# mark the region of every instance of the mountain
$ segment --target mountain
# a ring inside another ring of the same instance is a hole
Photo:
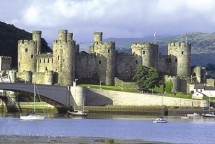
[[[18,40],[31,40],[32,38],[32,34],[24,30],[18,28],[13,25],[7,24],[3,22],[0,21],[0,55],[3,56],[8,56],[12,57],[12,64],[11,66],[15,68],[17,67],[18,47]],[[50,52],[52,51],[45,40],[46,39],[42,39],[41,44],[41,51],[44,52]]]

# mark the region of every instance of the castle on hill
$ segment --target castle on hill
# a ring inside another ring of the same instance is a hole
[[[118,53],[115,48],[115,42],[103,42],[102,38],[103,32],[94,32],[94,41],[93,45],[89,47],[89,52],[79,52],[79,46],[73,38],[73,33],[70,33],[66,30],[58,30],[58,40],[54,40],[53,45],[53,53],[41,53],[41,31],[32,31],[32,40],[18,40],[18,70],[14,76],[21,81],[30,82],[34,82],[40,84],[47,84],[51,85],[55,84],[67,86],[72,86],[75,79],[82,80],[91,80],[95,79],[107,85],[115,85],[115,78],[124,79],[132,78],[135,74],[138,66],[142,65],[155,68],[160,72],[166,75],[184,78],[190,78],[191,74],[200,83],[206,79],[202,75],[206,72],[204,67],[190,67],[191,51],[191,43],[168,43],[168,55],[162,55],[158,53],[158,45],[153,43],[131,43],[131,49],[132,53]]]

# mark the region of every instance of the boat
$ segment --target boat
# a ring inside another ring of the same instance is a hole
[[[82,110],[75,110],[71,112],[68,110],[68,114],[75,116],[87,116],[88,114],[88,113]]]
[[[181,119],[189,119],[191,117],[184,115],[186,116],[181,116]]]
[[[167,123],[167,122],[166,118],[165,120],[162,116],[157,118],[152,122],[155,123]]]
[[[186,116],[191,117],[196,117],[201,116],[197,113],[195,112],[192,114],[186,114]]]
[[[36,89],[35,91],[36,87],[36,85],[34,82],[34,107],[33,111],[29,112],[24,116],[21,116],[20,114],[20,119],[23,120],[44,120],[45,116],[46,115],[40,115],[36,114],[35,107],[35,103]]]
[[[202,114],[203,117],[214,117],[215,119],[215,112],[208,112],[210,113]]]
[[[75,109],[75,103],[74,106],[74,111],[72,111],[72,112],[68,110],[68,112],[66,112],[70,115],[77,116],[87,116],[88,115],[88,111],[84,110],[84,100],[83,98],[82,109],[81,110]]]

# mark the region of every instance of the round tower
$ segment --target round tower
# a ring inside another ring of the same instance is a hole
[[[137,66],[138,65],[143,65],[147,67],[155,67],[156,69],[157,63],[157,59],[156,59],[158,55],[158,45],[151,43],[134,43],[131,45],[132,53],[135,57]]]
[[[94,32],[94,43],[99,42],[97,43],[102,42],[102,37],[103,33],[101,32]]]
[[[66,43],[67,39],[67,30],[59,30],[58,33],[58,39],[62,41],[65,41]]]
[[[186,77],[190,77],[190,73],[191,69],[190,65],[191,49],[191,44],[189,43],[169,43],[168,46],[168,55],[171,55],[176,57],[175,61],[174,61],[177,66],[176,74],[180,76]]]
[[[39,54],[41,53],[41,36],[42,32],[40,31],[33,31],[32,34],[32,39],[34,42],[35,40],[37,44],[36,53]]]
[[[66,41],[56,40],[55,42],[54,40],[53,51],[53,55],[54,57],[52,62],[56,64],[52,67],[54,67],[54,70],[57,74],[58,72],[58,83],[62,85],[72,85],[72,83],[75,78],[75,52],[76,46],[75,41],[71,40]]]
[[[67,41],[72,40],[73,40],[73,33],[67,33]]]
[[[115,66],[116,65],[115,58],[115,42],[106,42],[102,43],[95,43],[94,48],[95,48],[95,52],[98,53],[97,57],[96,70],[99,76],[101,81],[107,85],[114,85]]]
[[[37,48],[37,43],[34,41],[32,40],[28,41],[30,40],[19,40],[18,43],[18,70],[19,72],[26,71],[30,71],[35,72],[36,70],[36,61],[35,57]]]

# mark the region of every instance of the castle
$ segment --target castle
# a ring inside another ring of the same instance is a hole
[[[16,73],[15,77],[22,81],[29,82],[33,82],[41,84],[47,84],[51,85],[55,84],[67,86],[71,86],[76,79],[92,79],[96,78],[105,85],[114,85],[115,83],[114,77],[125,79],[132,78],[135,74],[136,70],[139,65],[143,65],[149,67],[153,67],[157,69],[165,75],[182,77],[185,78],[189,78],[192,74],[200,84],[204,80],[202,76],[205,72],[205,68],[199,67],[190,67],[191,51],[191,43],[168,43],[168,55],[162,55],[158,53],[158,45],[153,43],[131,43],[131,54],[125,53],[118,53],[115,48],[115,42],[103,42],[102,38],[103,32],[94,32],[94,41],[93,45],[89,47],[89,53],[79,51],[79,46],[73,39],[73,33],[70,33],[66,30],[58,30],[58,40],[54,40],[53,45],[53,53],[41,53],[41,31],[32,31],[32,40],[18,40],[18,70]]]

